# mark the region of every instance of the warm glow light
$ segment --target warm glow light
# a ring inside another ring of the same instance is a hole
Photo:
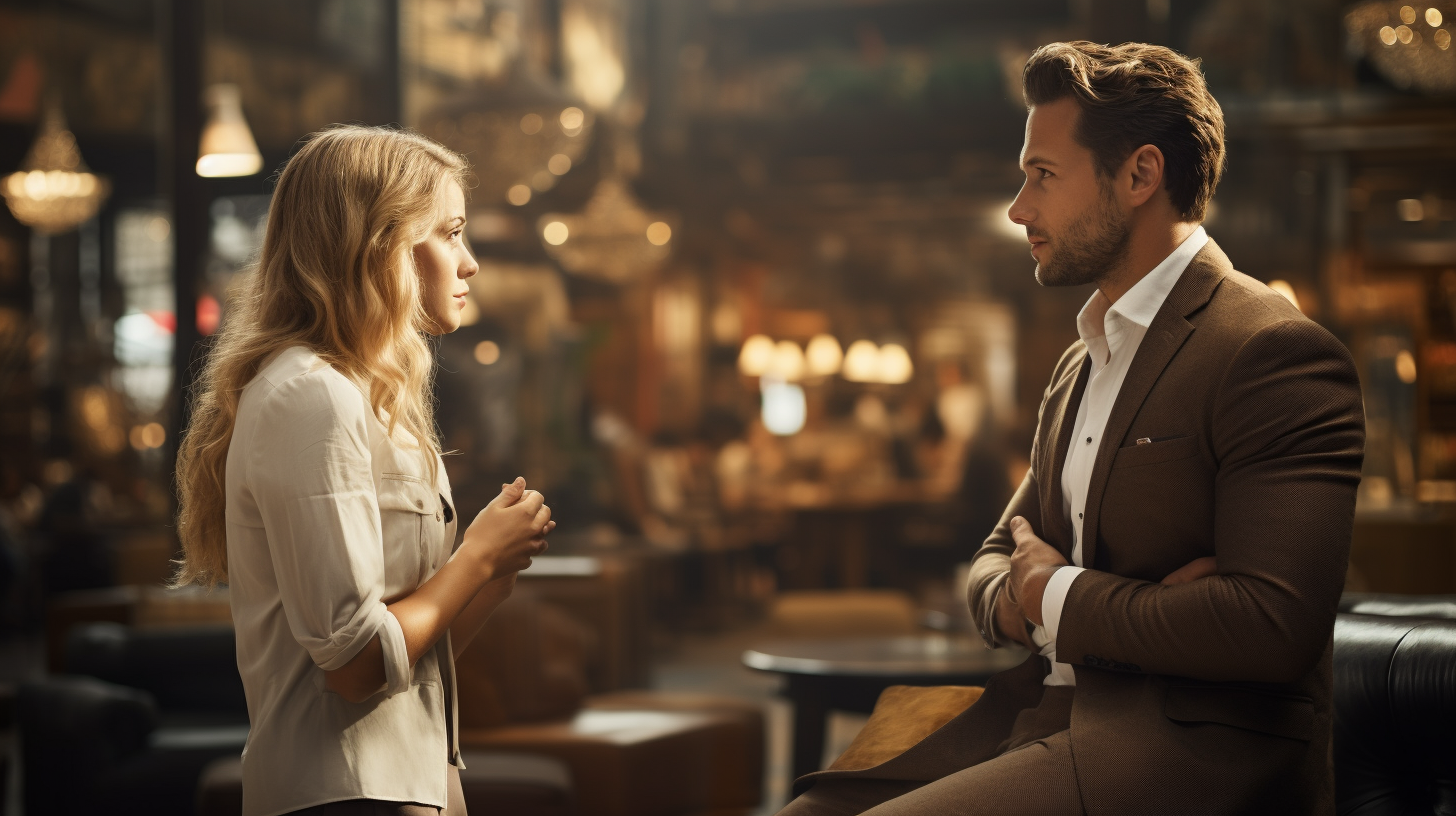
[[[559,176],[564,175],[571,170],[572,164],[571,158],[564,154],[559,153],[552,156],[547,163],[547,169],[553,174]]]
[[[870,340],[858,340],[851,344],[846,353],[843,362],[843,376],[848,380],[856,382],[876,382],[879,378],[879,348]]]
[[[1298,309],[1300,308],[1298,299],[1292,286],[1286,281],[1277,279],[1269,282],[1268,286],[1277,293],[1282,296]]]
[[[532,190],[528,185],[522,184],[516,184],[509,188],[507,192],[507,199],[513,205],[518,206],[522,206],[528,203],[532,196]]]
[[[544,122],[541,116],[535,113],[527,113],[520,121],[520,129],[527,135],[534,135],[540,132],[543,126]]]
[[[761,376],[767,372],[773,360],[775,353],[775,344],[770,338],[764,335],[758,334],[750,337],[745,341],[741,350],[738,361],[739,371],[746,376],[755,377]]]
[[[562,128],[569,136],[573,136],[580,132],[584,125],[585,119],[584,111],[576,107],[568,107],[561,112],[559,119]]]
[[[549,244],[555,246],[559,246],[565,243],[570,235],[567,226],[563,222],[557,221],[552,221],[545,226],[542,233],[545,241]]]
[[[1399,14],[1402,21],[1407,24],[1412,24],[1415,22],[1417,15],[1415,10],[1412,6],[1406,5],[1401,7]]]
[[[1414,36],[1414,32],[1405,24],[1396,28],[1396,38],[1403,44],[1410,44]]]
[[[803,351],[796,343],[788,340],[777,342],[774,348],[774,352],[766,374],[777,379],[790,382],[802,379],[805,368],[805,359]]]
[[[132,447],[137,450],[142,450],[159,448],[164,444],[166,437],[165,430],[161,424],[153,422],[143,425],[134,426],[128,435]]]
[[[1382,42],[1387,46],[1394,46],[1397,41],[1397,37],[1395,29],[1390,26],[1383,26],[1379,31],[1379,36]]]
[[[1425,19],[1428,25],[1434,28],[1438,27],[1442,24],[1443,16],[1440,10],[1434,7],[1429,7],[1425,13]]]
[[[475,346],[474,353],[475,360],[482,365],[491,365],[499,361],[501,354],[501,350],[498,344],[493,341],[487,340],[479,343]]]
[[[1402,199],[1397,202],[1397,214],[1400,220],[1408,222],[1418,222],[1424,220],[1425,216],[1423,200],[1413,199]]]
[[[1451,36],[1450,32],[1444,29],[1438,29],[1433,35],[1433,42],[1442,50],[1448,50],[1451,45]]]
[[[1417,369],[1415,360],[1410,350],[1400,350],[1395,359],[1395,367],[1397,375],[1404,384],[1414,384],[1417,378]]]
[[[843,352],[837,339],[827,334],[820,334],[811,339],[806,350],[806,368],[809,376],[828,376],[838,373],[843,362]]]
[[[242,113],[240,91],[236,85],[220,84],[209,87],[207,95],[208,117],[200,141],[196,172],[202,177],[234,177],[252,175],[262,169],[263,160]]]
[[[807,405],[803,388],[795,384],[765,381],[762,388],[762,405],[761,418],[765,428],[775,435],[789,436],[799,432],[804,426],[807,415]]]
[[[890,343],[880,348],[878,358],[878,380],[883,383],[890,384],[901,384],[909,381],[913,375],[913,364],[907,350],[901,345]]]
[[[670,241],[672,234],[671,226],[664,222],[658,221],[649,225],[646,230],[646,236],[649,242],[656,246],[662,246],[666,244]]]

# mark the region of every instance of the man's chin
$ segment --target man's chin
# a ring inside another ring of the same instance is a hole
[[[1066,271],[1053,266],[1038,262],[1034,272],[1036,281],[1043,287],[1075,287],[1097,282],[1096,276],[1070,274]]]

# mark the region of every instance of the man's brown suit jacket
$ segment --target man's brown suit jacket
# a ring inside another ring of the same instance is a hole
[[[1085,567],[1068,592],[1058,634],[1057,658],[1074,666],[1076,681],[1070,736],[1078,785],[1088,814],[1332,813],[1331,722],[1332,630],[1346,569],[1364,442],[1364,420],[1357,372],[1344,345],[1267,286],[1236,271],[1212,240],[1192,260],[1149,327],[1114,404],[1094,465],[1083,522]],[[986,637],[1008,642],[994,627],[992,607],[1015,547],[1007,523],[1019,514],[1070,560],[1074,535],[1064,510],[1060,474],[1091,365],[1080,340],[1061,357],[1041,405],[1030,470],[994,531],[975,556],[968,590],[973,614]],[[1020,710],[1038,704],[1048,661],[1034,655],[1020,667],[991,678],[978,702],[905,753],[870,769],[820,772],[800,781],[846,776],[930,781],[995,756]],[[1162,577],[1202,556],[1216,556],[1218,575],[1183,585],[1161,586]]]

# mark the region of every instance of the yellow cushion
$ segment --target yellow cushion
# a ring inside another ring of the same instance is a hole
[[[883,763],[899,755],[934,732],[975,703],[983,692],[983,687],[951,686],[922,687],[904,686],[890,686],[883,691],[869,720],[848,748],[830,765],[829,770],[865,770]]]

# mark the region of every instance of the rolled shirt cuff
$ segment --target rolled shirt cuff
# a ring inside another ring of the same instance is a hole
[[[378,635],[380,639],[386,680],[385,697],[391,696],[410,687],[412,671],[406,642],[402,628],[394,615],[385,609]]]
[[[1052,575],[1045,589],[1041,604],[1043,623],[1048,639],[1055,643],[1065,600],[1073,581],[1085,570],[1081,567],[1066,566],[1057,569]]]

